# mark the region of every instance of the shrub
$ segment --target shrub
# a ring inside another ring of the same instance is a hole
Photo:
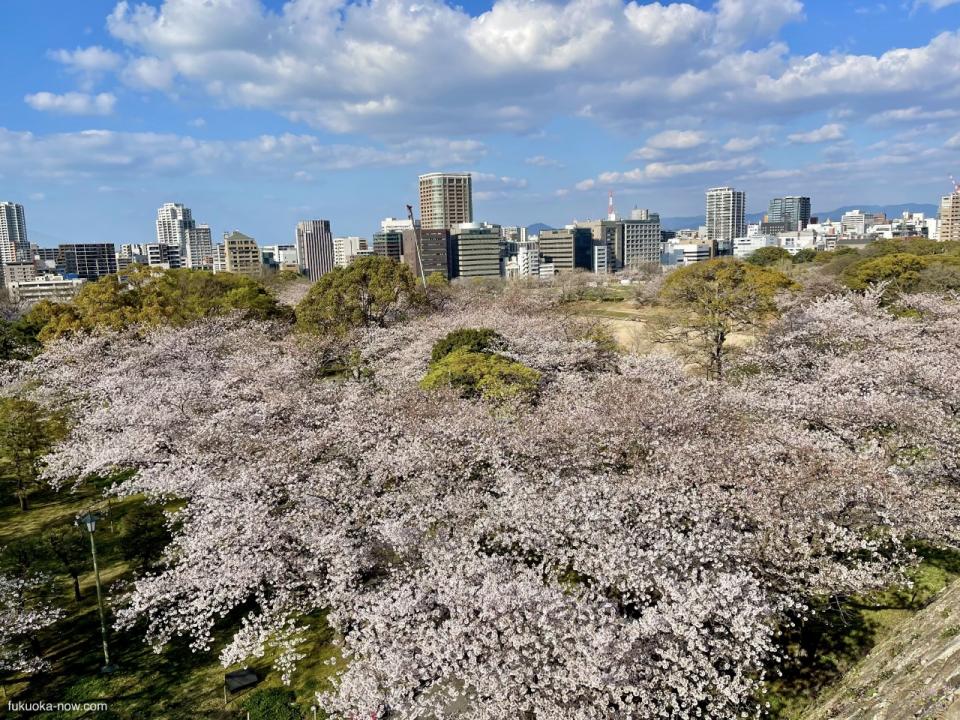
[[[479,397],[486,400],[501,401],[532,395],[536,390],[541,379],[541,373],[521,363],[497,354],[471,351],[463,346],[442,357],[439,361],[431,363],[430,369],[419,385],[426,390],[450,387],[459,391],[462,397]]]
[[[786,260],[791,260],[791,255],[786,249],[776,246],[769,246],[757,249],[746,258],[746,262],[754,265],[763,266],[770,266]]]
[[[436,363],[455,350],[463,348],[475,353],[486,352],[492,348],[498,346],[502,347],[502,337],[492,329],[486,328],[463,328],[451,332],[432,345],[431,362]]]
[[[296,697],[294,692],[286,688],[278,687],[271,687],[254,690],[243,702],[242,707],[249,712],[250,720],[302,720],[303,716],[299,708],[291,703],[296,703]]]

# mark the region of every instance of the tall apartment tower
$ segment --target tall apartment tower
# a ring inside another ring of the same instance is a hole
[[[952,194],[942,197],[940,208],[940,218],[939,241],[950,241],[960,242],[960,185]]]
[[[0,264],[32,261],[32,253],[27,236],[23,206],[17,203],[2,201],[0,205]]]
[[[421,225],[423,229],[439,229],[452,230],[454,225],[473,223],[472,188],[472,181],[470,173],[437,173],[419,175],[419,182]]]
[[[296,229],[296,245],[300,265],[305,271],[310,280],[315,282],[324,274],[331,271],[334,266],[334,247],[329,220],[310,220],[298,222]]]
[[[210,227],[204,224],[198,225],[193,218],[191,209],[180,203],[166,203],[157,211],[156,230],[157,244],[165,246],[171,249],[162,253],[169,258],[168,263],[171,268],[182,267],[209,270],[213,268],[213,245]]]
[[[732,252],[732,242],[735,238],[745,236],[746,232],[745,210],[746,204],[746,193],[729,187],[718,187],[706,190],[706,222],[707,238],[713,246],[715,251],[721,254]]]
[[[783,223],[787,231],[797,231],[804,230],[810,222],[811,214],[811,202],[809,197],[803,196],[787,196],[779,198],[774,198],[770,201],[768,209],[768,222],[772,224],[777,223]]]

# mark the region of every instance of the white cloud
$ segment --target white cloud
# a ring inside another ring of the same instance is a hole
[[[174,65],[170,62],[147,56],[131,60],[124,69],[121,75],[124,82],[136,88],[143,89],[167,90],[171,87],[176,73]]]
[[[541,167],[556,168],[560,168],[564,167],[563,164],[558,161],[542,155],[537,155],[535,156],[529,157],[524,160],[525,164]]]
[[[915,0],[915,6],[928,5],[934,11],[940,10],[960,2],[960,0]]]
[[[264,135],[254,138],[230,141],[204,140],[177,134],[97,130],[43,135],[0,129],[0,173],[15,169],[26,177],[67,180],[102,178],[104,186],[112,186],[121,178],[158,176],[215,175],[227,176],[249,171],[266,177],[291,178],[298,172],[315,174],[321,171],[348,170],[357,168],[398,166],[435,167],[475,161],[485,154],[485,147],[478,141],[432,138],[379,146],[336,144],[326,144],[313,135]]]
[[[102,93],[95,95],[77,92],[70,92],[63,94],[58,94],[47,92],[41,92],[25,96],[25,102],[37,111],[52,112],[73,115],[109,115],[113,112],[117,97],[110,93]]]
[[[952,149],[960,149],[960,134],[959,132],[946,141],[945,147]]]
[[[729,152],[747,152],[757,148],[767,141],[759,137],[745,138],[735,137],[730,139],[723,145],[723,149]]]
[[[810,131],[804,132],[792,133],[787,136],[788,141],[795,144],[812,144],[843,139],[845,129],[842,124],[832,123]]]
[[[673,150],[688,149],[696,147],[705,143],[707,139],[703,132],[689,130],[685,131],[677,130],[669,130],[658,133],[647,140],[647,146],[656,149]]]
[[[120,67],[123,58],[117,53],[98,46],[92,46],[84,48],[79,47],[72,51],[61,49],[49,52],[51,58],[63,64],[72,70],[78,72],[96,72],[100,73],[114,70]]]

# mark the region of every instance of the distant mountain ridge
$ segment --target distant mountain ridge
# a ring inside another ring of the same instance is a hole
[[[867,212],[875,213],[884,212],[889,217],[898,217],[905,211],[921,213],[930,216],[936,216],[939,206],[928,203],[904,203],[902,204],[880,205],[868,204],[850,205],[837,208],[826,212],[822,211],[816,211],[811,214],[822,220],[839,220],[844,213],[857,209]],[[661,225],[664,230],[676,230],[690,228],[694,229],[705,224],[705,215],[692,216],[661,217]],[[746,218],[748,223],[761,223],[764,213],[760,213],[747,213]]]

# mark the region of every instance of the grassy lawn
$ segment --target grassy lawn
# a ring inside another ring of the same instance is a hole
[[[103,661],[100,627],[92,568],[81,578],[82,602],[75,602],[70,577],[64,574],[56,576],[66,617],[37,639],[51,670],[29,678],[5,678],[6,699],[28,702],[107,702],[109,711],[30,714],[35,717],[63,720],[78,718],[176,720],[184,718],[246,718],[239,706],[246,694],[240,693],[224,708],[223,669],[217,659],[229,629],[220,634],[221,644],[206,653],[193,653],[184,641],[175,642],[158,654],[145,644],[141,632],[110,632],[110,654],[117,671],[106,676],[100,672]],[[24,514],[11,499],[0,508],[0,546],[16,539],[39,535],[46,527],[72,522],[77,515],[88,509],[108,510],[99,489],[87,486],[76,492],[43,492],[35,495],[31,508]],[[314,692],[326,686],[337,667],[325,664],[328,659],[337,657],[332,634],[321,615],[311,619],[312,632],[304,650],[306,654],[291,684],[306,719],[312,716],[309,710]],[[110,503],[113,531],[109,519],[100,520],[95,535],[106,604],[116,602],[110,593],[134,575],[121,554],[121,522],[124,514],[141,501],[133,499]],[[258,687],[282,685],[279,674],[271,669],[272,657],[266,657],[251,664],[262,680]],[[5,700],[0,708],[0,717],[21,717],[18,713],[8,712]]]

